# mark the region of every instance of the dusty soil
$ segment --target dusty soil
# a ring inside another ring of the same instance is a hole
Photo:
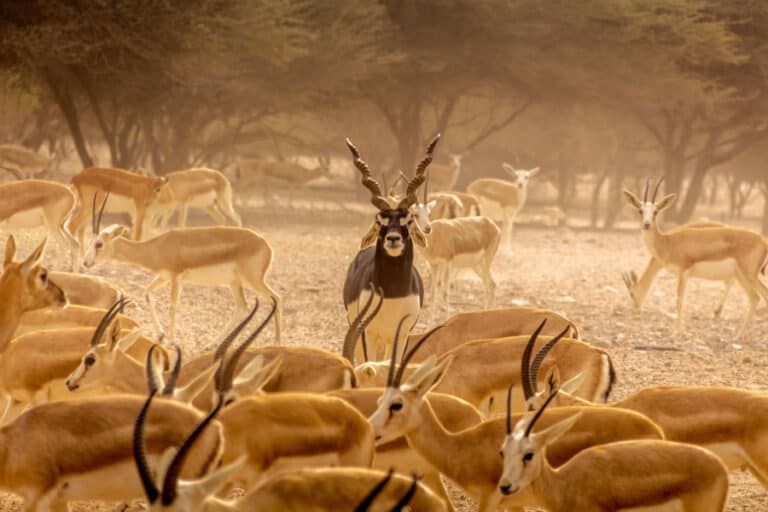
[[[632,268],[640,272],[648,259],[636,231],[606,233],[557,229],[532,229],[521,227],[515,230],[512,248],[496,256],[497,305],[532,305],[559,310],[579,324],[584,340],[607,348],[613,356],[619,379],[613,398],[619,398],[645,386],[660,384],[718,384],[765,390],[768,385],[768,360],[764,337],[768,323],[763,307],[742,341],[733,339],[747,304],[743,292],[734,287],[720,320],[713,319],[713,310],[723,287],[718,283],[691,280],[688,289],[684,335],[673,335],[675,282],[671,276],[662,274],[649,295],[643,312],[633,309],[621,279],[621,272]],[[288,344],[310,344],[337,351],[347,323],[340,297],[345,271],[371,218],[362,205],[337,211],[332,208],[310,211],[307,204],[298,204],[296,209],[269,212],[261,208],[248,208],[243,215],[246,225],[265,235],[274,248],[274,262],[269,279],[284,299],[284,341]],[[177,317],[177,339],[188,356],[213,346],[235,308],[228,289],[187,286],[184,290]],[[93,270],[123,287],[138,303],[127,312],[145,322],[149,332],[154,332],[142,291],[151,279],[148,273],[125,264],[105,263]],[[766,510],[768,494],[748,473],[732,472],[728,512]],[[461,274],[455,284],[451,299],[456,310],[479,309],[484,295],[479,281],[471,274]],[[45,260],[52,268],[63,268],[67,260],[61,247],[52,245]],[[34,231],[20,234],[20,254],[26,255],[43,233]],[[168,287],[157,294],[161,319],[167,319]],[[0,503],[0,511],[20,511],[19,501],[8,497]],[[111,507],[83,505],[76,510],[111,510]],[[260,341],[267,344],[274,341],[272,327]],[[641,350],[637,347],[655,345],[675,350]],[[470,510],[467,500],[460,498],[462,510]],[[438,311],[436,318],[447,318],[447,311]],[[193,223],[208,220],[193,215]]]

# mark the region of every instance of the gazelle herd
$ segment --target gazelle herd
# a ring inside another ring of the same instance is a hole
[[[539,172],[503,166],[515,182],[485,178],[473,181],[466,192],[454,192],[462,157],[453,154],[450,167],[432,165],[440,135],[430,141],[412,176],[402,175],[403,191],[380,185],[356,145],[345,142],[376,212],[349,266],[341,290],[347,321],[340,354],[312,346],[283,346],[283,300],[268,275],[274,258],[271,242],[246,226],[234,208],[232,186],[224,173],[200,167],[154,177],[119,169],[89,168],[74,176],[70,185],[30,179],[0,185],[0,216],[5,230],[45,227],[46,238],[19,260],[14,235],[7,236],[0,292],[0,487],[22,498],[26,512],[67,511],[72,501],[96,500],[122,504],[141,498],[155,511],[455,510],[445,480],[451,481],[483,511],[541,509],[559,512],[660,511],[721,512],[728,498],[728,469],[746,468],[768,488],[768,394],[728,387],[651,386],[613,403],[608,400],[618,376],[610,352],[583,339],[578,325],[553,310],[524,307],[495,308],[497,283],[490,270],[502,240],[510,241],[514,219],[526,201],[528,180]],[[683,296],[690,276],[739,284],[749,296],[750,309],[737,337],[742,337],[761,299],[768,302],[768,289],[760,280],[768,262],[768,245],[762,235],[709,221],[661,231],[657,215],[674,202],[674,194],[658,198],[660,181],[652,192],[648,182],[642,199],[627,190],[624,196],[641,218],[642,238],[652,258],[642,276],[623,274],[632,302],[641,306],[658,271],[666,269],[678,276],[677,330],[682,329]],[[236,310],[214,349],[187,359],[176,341],[176,317],[184,283],[230,287]],[[104,278],[78,272],[81,266],[93,271],[105,259],[142,267],[152,275],[145,294],[156,336],[125,311],[135,299]],[[471,268],[483,281],[484,309],[459,312],[434,326],[435,304],[450,305],[452,269]],[[49,238],[69,252],[71,272],[49,270],[42,261]],[[170,283],[169,324],[165,329],[155,309],[154,291]],[[201,208],[217,226],[186,227],[189,207]],[[132,225],[101,225],[104,213],[130,213]],[[481,212],[488,201],[502,207],[503,227]],[[327,163],[296,178],[332,177]],[[274,324],[274,345],[256,345],[264,332]],[[420,260],[431,270],[429,294],[417,266]],[[278,172],[274,163],[259,167],[262,178]],[[178,213],[179,228],[166,229],[173,213]],[[427,331],[415,332],[419,319],[427,316]],[[246,288],[258,295],[250,307]]]

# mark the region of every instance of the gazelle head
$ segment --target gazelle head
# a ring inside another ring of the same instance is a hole
[[[107,192],[98,212],[96,208],[97,197],[95,193],[92,200],[92,236],[89,244],[86,249],[83,264],[87,268],[93,267],[99,259],[103,259],[111,257],[114,251],[114,242],[117,238],[130,235],[130,229],[124,226],[115,224],[108,226],[102,230],[100,227],[103,214],[109,195]]]
[[[534,412],[528,414],[518,421],[514,428],[511,423],[511,401],[512,387],[510,385],[507,396],[507,434],[502,444],[500,454],[503,458],[503,471],[498,485],[500,493],[505,496],[515,495],[526,488],[540,476],[544,462],[544,449],[572,427],[581,416],[580,412],[573,415],[559,422],[540,432],[533,432],[534,426],[557,393],[552,393],[540,408]]]
[[[39,309],[50,306],[64,307],[67,303],[67,298],[61,287],[49,279],[47,268],[43,267],[41,263],[47,242],[47,238],[43,240],[33,252],[23,261],[14,261],[16,250],[15,238],[11,235],[7,238],[2,276],[0,278],[0,289],[8,291],[12,295],[4,299],[18,303],[19,313]]]
[[[526,189],[529,179],[533,177],[539,173],[540,168],[538,167],[528,170],[522,169],[516,169],[510,164],[505,162],[501,165],[507,173],[514,178],[513,183],[520,189]]]
[[[648,195],[651,182],[650,177],[646,182],[642,201],[630,191],[625,189],[623,191],[625,199],[631,206],[635,208],[640,215],[642,220],[642,228],[647,231],[655,224],[657,215],[663,210],[667,208],[673,204],[676,198],[676,194],[669,194],[665,196],[657,202],[656,199],[662,182],[664,178],[662,178],[657,182],[652,196],[649,201]]]
[[[426,178],[426,170],[432,159],[432,154],[440,137],[439,133],[429,144],[425,156],[418,165],[414,178],[407,181],[406,194],[394,208],[390,205],[378,182],[374,179],[368,166],[362,158],[358,149],[347,138],[346,143],[354,158],[354,164],[363,176],[362,183],[371,193],[371,202],[379,210],[371,227],[362,240],[361,247],[365,247],[374,243],[383,248],[388,256],[394,258],[402,256],[411,243],[411,239],[419,245],[426,246],[427,242],[422,233],[415,227],[413,214],[410,209],[418,200],[416,193]]]
[[[383,444],[391,441],[413,430],[418,427],[420,415],[419,410],[428,391],[438,384],[445,370],[453,359],[447,358],[438,363],[434,354],[426,359],[409,377],[405,383],[401,383],[405,369],[419,347],[435,332],[442,326],[436,327],[423,336],[403,357],[398,366],[396,358],[401,326],[408,317],[404,317],[400,322],[397,328],[385,391],[378,400],[377,410],[370,416],[369,420],[373,426],[376,443]]]
[[[541,366],[548,353],[570,330],[569,325],[557,335],[551,338],[536,354],[531,363],[531,358],[535,344],[540,333],[546,324],[547,319],[544,318],[527,342],[521,360],[521,384],[527,409],[530,411],[538,409],[554,389],[559,389],[559,373],[556,367],[552,367],[546,377],[546,394],[543,394],[538,385],[538,377]],[[566,383],[568,390],[577,390],[583,379],[583,372]]]
[[[145,206],[148,206],[155,201],[159,201],[165,203],[172,201],[172,194],[170,186],[168,186],[168,179],[164,176],[148,176],[151,193],[145,202]]]
[[[121,298],[110,307],[94,331],[88,350],[84,354],[78,367],[70,373],[65,382],[68,389],[73,392],[114,378],[114,368],[116,358],[131,347],[141,336],[141,331],[137,329],[120,339],[120,322],[115,320],[117,316],[130,301],[127,299]],[[110,329],[108,335],[106,329]],[[106,334],[106,339],[102,340]]]

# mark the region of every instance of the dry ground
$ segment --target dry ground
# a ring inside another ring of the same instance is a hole
[[[685,335],[673,336],[674,279],[663,274],[652,291],[642,312],[632,307],[619,274],[626,269],[642,270],[647,258],[637,232],[602,233],[556,229],[516,229],[512,250],[499,254],[493,267],[498,284],[497,305],[530,304],[563,312],[581,326],[583,339],[610,349],[620,379],[613,395],[616,399],[642,387],[655,384],[718,384],[765,390],[768,385],[768,351],[764,337],[768,324],[763,308],[743,341],[732,339],[747,303],[741,291],[734,289],[720,320],[713,320],[712,313],[722,288],[719,284],[693,280],[689,286]],[[264,234],[273,245],[275,256],[270,279],[284,299],[284,337],[287,344],[308,344],[339,351],[346,322],[340,294],[345,271],[371,218],[356,211],[311,213],[305,208],[275,212],[252,208],[243,215],[247,225]],[[178,335],[187,356],[212,347],[234,308],[228,289],[187,286],[184,290],[178,316]],[[149,330],[153,332],[142,289],[151,280],[148,273],[125,264],[104,263],[94,271],[117,283],[139,303],[128,312],[146,322]],[[732,472],[728,512],[766,510],[768,494],[750,475]],[[478,309],[483,297],[480,282],[469,274],[459,276],[451,296],[456,309]],[[52,246],[47,257],[48,265],[59,268],[67,260],[60,247]],[[41,235],[40,231],[21,234],[21,254],[27,254]],[[158,294],[161,318],[167,319],[167,287]],[[1,511],[20,510],[17,500],[6,499],[0,502]],[[637,350],[638,346],[655,345],[674,348],[680,351]],[[272,327],[260,343],[273,342]],[[84,505],[77,510],[97,510],[95,506]],[[444,318],[448,315],[442,310],[437,317]]]

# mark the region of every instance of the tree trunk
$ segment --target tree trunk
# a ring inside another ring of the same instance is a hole
[[[598,176],[593,188],[592,195],[592,203],[590,207],[590,225],[592,228],[596,228],[598,223],[600,211],[600,195],[604,184],[610,172],[606,169]]]
[[[764,183],[763,187],[764,207],[763,211],[762,226],[762,232],[764,236],[768,237],[768,180]]]
[[[66,122],[80,159],[85,168],[92,167],[94,164],[93,160],[88,151],[81,128],[79,116],[74,100],[71,95],[64,78],[60,76],[56,77],[51,70],[44,70],[42,74],[45,78],[47,84],[53,95],[54,99],[59,107]]]
[[[621,211],[622,205],[622,194],[624,179],[624,177],[621,171],[614,171],[609,184],[608,198],[607,198],[605,219],[603,227],[605,229],[612,229],[615,225],[617,219]]]

